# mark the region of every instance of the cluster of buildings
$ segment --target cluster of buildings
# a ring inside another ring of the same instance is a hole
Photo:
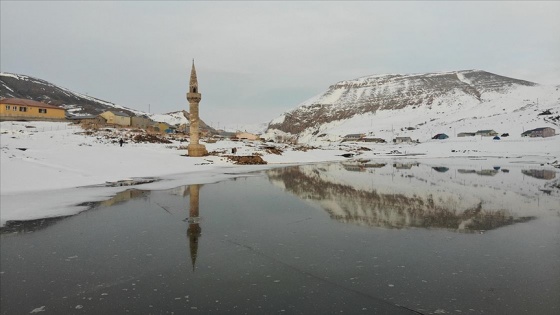
[[[106,111],[96,116],[78,116],[74,117],[68,116],[65,109],[60,107],[28,99],[10,98],[2,98],[0,101],[0,120],[34,120],[57,121],[76,121],[93,127],[114,126],[128,127],[155,131],[156,132],[167,132],[186,131],[186,125],[174,126],[164,122],[157,122],[144,115],[138,116],[130,115],[119,111],[113,110]]]
[[[498,140],[502,137],[508,137],[510,133],[502,133],[501,135],[497,132],[493,130],[479,130],[475,132],[462,132],[456,135],[459,137],[472,137],[476,136],[487,137],[494,137],[494,139]],[[520,135],[523,137],[550,137],[555,135],[555,129],[550,127],[543,127],[525,131]],[[385,139],[368,137],[364,133],[360,134],[348,134],[343,137],[342,142],[351,141],[385,143]],[[418,142],[408,137],[395,137],[392,142],[397,144],[401,143],[409,143]],[[441,140],[449,138],[448,134],[442,133],[438,133],[432,137],[432,139]]]
[[[0,120],[29,120],[52,121],[72,121],[83,124],[85,127],[100,128],[106,126],[141,129],[154,132],[167,133],[183,133],[188,134],[190,130],[188,124],[172,125],[165,122],[158,122],[151,119],[145,115],[130,115],[126,113],[115,110],[109,110],[95,116],[69,116],[64,108],[28,99],[10,98],[2,98],[0,101]],[[240,131],[236,133],[218,132],[221,136],[241,140],[259,140],[260,136],[256,134]],[[202,136],[207,136],[211,130],[201,129],[200,132]]]
[[[550,137],[555,135],[555,129],[548,127],[541,127],[543,128],[538,128],[525,131],[520,135],[523,137]],[[499,137],[499,133],[493,130],[480,130],[476,132],[462,132],[457,135],[459,137],[484,136],[487,137]],[[502,133],[500,137],[508,137],[510,133]]]

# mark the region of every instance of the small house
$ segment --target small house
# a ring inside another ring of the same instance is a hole
[[[172,129],[175,130],[175,127],[173,127],[169,124],[165,122],[155,122],[148,128],[156,132],[165,133],[170,133]]]
[[[189,130],[190,126],[184,123],[182,124],[181,124],[177,127],[176,132],[179,133],[185,134],[189,133]]]
[[[398,144],[401,143],[411,143],[414,141],[409,137],[396,137],[394,140],[394,142]]]
[[[499,134],[496,131],[492,130],[480,130],[476,132],[476,135],[491,137],[497,136]]]
[[[459,137],[472,137],[476,135],[476,133],[474,132],[462,132],[457,135]]]
[[[526,131],[521,134],[522,137],[547,137],[554,136],[555,134],[555,129],[554,129],[550,127],[544,127],[542,128],[538,128]]]
[[[358,140],[357,141],[369,142],[380,143],[386,143],[386,140],[385,140],[381,138],[365,137]]]
[[[525,175],[531,176],[536,178],[549,180],[553,179],[557,176],[556,175],[555,171],[547,170],[543,170],[531,169],[529,170],[522,170],[522,173]]]
[[[431,138],[434,139],[441,140],[449,138],[448,135],[441,133],[443,134],[437,134],[433,137]]]
[[[366,136],[364,135],[366,134],[348,134],[344,136],[342,141],[344,142],[347,141],[359,141]]]
[[[259,135],[254,134],[247,132],[237,132],[235,136],[239,139],[252,140],[257,140],[259,139]]]
[[[115,111],[106,111],[100,114],[100,116],[101,116],[107,120],[107,124],[110,125],[127,126],[127,127],[131,125],[131,117],[127,114],[121,112]]]

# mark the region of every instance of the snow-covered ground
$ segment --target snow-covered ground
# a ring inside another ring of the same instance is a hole
[[[350,153],[360,159],[404,159],[409,158],[429,160],[451,157],[461,158],[514,157],[518,161],[549,165],[560,160],[560,136],[548,138],[516,138],[494,141],[490,138],[459,138],[443,140],[433,140],[418,144],[331,143],[323,148],[302,150],[285,144],[221,141],[206,144],[208,151],[228,153],[235,147],[237,156],[259,154],[270,164],[257,166],[234,165],[220,154],[198,158],[185,157],[187,143],[174,140],[170,144],[152,143],[136,143],[128,141],[121,148],[117,141],[119,137],[126,137],[127,130],[114,130],[88,135],[78,125],[50,122],[0,122],[1,159],[0,168],[0,222],[3,227],[8,220],[26,220],[74,214],[87,208],[78,204],[86,202],[104,200],[131,186],[108,187],[107,183],[137,179],[157,179],[134,187],[148,190],[165,189],[196,183],[210,183],[237,176],[250,176],[250,172],[289,164],[347,160],[341,154]],[[281,156],[266,150],[266,146],[274,146],[283,151]]]

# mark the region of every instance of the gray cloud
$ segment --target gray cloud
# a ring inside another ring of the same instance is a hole
[[[560,84],[560,37],[556,34],[560,28],[560,2],[239,2],[1,2],[0,6],[0,69],[4,71],[36,76],[68,88],[137,109],[165,112],[188,108],[185,97],[191,60],[195,57],[203,100],[201,104],[201,118],[215,124],[257,122],[269,120],[282,112],[319,93],[335,82],[378,73],[414,73],[455,70],[475,68],[545,84]]]

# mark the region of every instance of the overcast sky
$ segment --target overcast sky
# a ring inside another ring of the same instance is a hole
[[[191,62],[195,58],[202,100],[200,106],[201,118],[212,125],[255,123],[268,121],[342,80],[383,73],[418,73],[478,69],[544,84],[560,85],[560,2],[456,2],[448,1],[426,2],[189,2],[112,1],[100,2],[64,1],[60,2],[38,1],[0,1],[0,71],[35,76],[66,88],[135,109],[160,113],[188,109],[186,98]]]

